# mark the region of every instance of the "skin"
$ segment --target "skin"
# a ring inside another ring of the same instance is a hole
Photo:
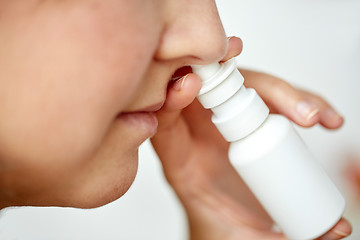
[[[185,4],[186,1],[121,1],[117,0],[37,1],[10,1],[0,0],[0,53],[1,78],[0,87],[1,104],[0,137],[1,142],[0,151],[0,193],[2,206],[17,205],[47,205],[70,206],[89,208],[103,205],[123,195],[132,183],[137,169],[137,150],[140,144],[156,132],[145,124],[125,119],[117,120],[117,115],[126,112],[138,112],[164,102],[168,83],[175,70],[187,63],[204,64],[220,60],[225,54],[227,43],[214,3],[208,0]],[[210,36],[209,49],[201,44]],[[183,15],[177,15],[177,11],[182,11]]]
[[[75,0],[71,1],[39,0],[0,0],[0,130],[0,208],[11,206],[65,206],[88,208],[101,206],[122,196],[130,186],[137,171],[138,147],[146,139],[154,135],[159,120],[159,130],[152,142],[162,161],[167,178],[182,201],[188,214],[192,239],[230,239],[239,235],[248,239],[259,237],[257,223],[262,222],[263,237],[270,236],[268,218],[257,206],[251,206],[246,189],[235,188],[240,181],[224,156],[227,145],[214,130],[208,118],[209,114],[194,103],[181,114],[181,110],[192,102],[201,86],[197,75],[191,74],[175,82],[169,82],[175,70],[185,65],[196,64],[206,64],[236,56],[241,52],[242,44],[238,38],[227,40],[214,3],[210,0],[189,1],[151,0]],[[190,171],[187,167],[197,158],[200,164],[204,159],[201,154],[213,144],[204,140],[205,135],[197,139],[190,138],[187,131],[182,130],[198,128],[197,136],[203,133],[204,126],[209,129],[210,137],[219,142],[215,155],[222,168],[213,169],[215,165],[205,169],[203,164],[195,167],[198,171]],[[216,210],[218,206],[225,205],[218,199],[222,199],[230,206],[244,211],[235,211],[233,216],[223,215]],[[285,111],[279,111],[291,117],[292,106],[283,106],[281,99],[274,99],[273,105]],[[184,155],[178,154],[174,146],[197,146]],[[205,216],[220,216],[224,218],[223,224],[212,222]],[[322,121],[320,116],[310,122],[296,121],[302,125],[311,125]],[[184,175],[196,183],[191,187],[184,183]],[[256,87],[273,90],[262,83],[253,82]],[[223,179],[223,184],[214,183],[216,179]],[[194,194],[200,189],[204,190],[202,195]],[[270,93],[266,90],[261,93],[265,97]],[[205,115],[206,124],[199,119]],[[203,204],[206,198],[211,204]],[[258,213],[252,217],[252,210]],[[329,239],[339,239],[338,235]],[[161,110],[154,114],[165,103]],[[209,228],[214,230],[213,236]],[[346,224],[349,233],[350,226]]]

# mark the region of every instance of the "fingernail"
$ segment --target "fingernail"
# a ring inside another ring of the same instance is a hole
[[[182,88],[184,84],[185,78],[186,80],[187,75],[184,76],[177,80],[176,81],[173,86],[174,89],[178,91],[180,91]]]
[[[341,230],[334,229],[330,231],[320,238],[322,240],[326,240],[341,239],[349,235],[349,233],[342,232]]]
[[[334,229],[333,232],[339,236],[342,237],[348,236],[349,234],[337,229]]]
[[[343,239],[343,238],[348,236],[351,234],[352,230],[351,226],[347,220],[342,218],[339,221],[334,227],[333,229],[332,229],[321,238],[322,240],[339,239]]]
[[[304,119],[309,120],[315,116],[319,111],[320,110],[319,107],[314,104],[310,103],[306,101],[302,101],[297,104],[297,110],[298,112]]]

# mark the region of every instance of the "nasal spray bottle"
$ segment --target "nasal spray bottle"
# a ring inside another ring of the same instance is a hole
[[[212,121],[227,141],[231,143],[229,153],[229,158],[232,164],[280,229],[291,239],[297,240],[314,239],[329,231],[340,219],[345,207],[345,201],[341,194],[322,168],[319,163],[314,160],[288,119],[280,115],[274,114],[269,114],[269,109],[253,89],[248,89],[243,86],[244,79],[237,69],[235,58],[223,63],[216,63],[204,66],[196,65],[192,66],[193,72],[200,76],[202,80],[202,87],[197,98],[205,108],[213,111]]]

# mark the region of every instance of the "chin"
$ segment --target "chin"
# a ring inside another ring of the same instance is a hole
[[[74,166],[70,171],[61,170],[61,174],[36,174],[42,176],[35,180],[31,178],[31,175],[22,177],[18,187],[5,186],[4,189],[12,193],[5,197],[2,193],[0,183],[0,208],[16,206],[46,206],[65,207],[82,208],[87,209],[101,207],[118,199],[126,193],[134,182],[137,173],[138,165],[138,149],[134,149],[117,151],[108,151],[111,150],[118,150],[117,144],[113,144],[105,147],[103,153],[98,154],[80,166]]]
[[[112,191],[108,192],[100,192],[97,196],[90,198],[92,199],[86,198],[85,197],[81,203],[81,204],[76,205],[71,207],[79,208],[88,209],[101,207],[110,203],[122,197],[128,191],[132,184],[134,179],[133,179],[127,183],[123,184],[119,187],[113,188]]]
[[[90,209],[88,208],[95,208],[103,206],[116,200],[123,196],[129,189],[133,183],[135,179],[137,172],[137,160],[135,165],[134,163],[131,167],[128,166],[125,173],[120,174],[120,173],[115,174],[115,176],[107,176],[107,178],[103,179],[103,183],[95,182],[97,183],[91,183],[91,186],[85,188],[84,191],[77,192],[75,197],[76,201],[72,202],[76,204],[70,204],[70,207]]]
[[[25,196],[25,199],[19,199],[5,203],[0,200],[0,210],[4,208],[13,207],[31,206],[38,207],[68,207],[73,208],[88,209],[97,208],[108,204],[118,199],[122,196],[128,191],[132,184],[135,178],[135,173],[132,177],[128,176],[126,180],[122,179],[121,184],[114,184],[101,187],[99,186],[91,188],[91,191],[80,190],[68,192],[58,192],[54,194],[39,195],[28,197]]]
[[[42,199],[38,201],[30,201],[10,206],[28,206],[51,207],[65,207],[85,209],[89,209],[101,207],[110,203],[118,199],[124,195],[128,191],[132,184],[134,180],[135,176],[126,181],[121,182],[121,185],[103,186],[105,187],[97,188],[95,187],[90,190],[92,191],[85,191],[81,190],[76,193],[69,193],[60,197],[53,196],[51,199],[47,198],[46,200]],[[5,207],[10,207],[9,205]]]
[[[86,209],[97,208],[103,206],[116,200],[123,196],[128,191],[135,179],[137,172],[137,158],[124,165],[122,169],[112,168],[98,172],[94,175],[87,176],[76,183],[71,184],[71,188],[66,187],[57,189],[53,189],[36,193],[34,192],[26,194],[17,194],[22,197],[15,199],[11,199],[5,203],[0,200],[0,209],[2,208],[19,206],[56,207],[66,207]]]

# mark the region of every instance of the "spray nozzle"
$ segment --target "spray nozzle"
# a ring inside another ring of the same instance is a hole
[[[211,63],[213,64],[205,65],[192,65],[193,72],[200,76],[201,79],[207,79],[213,76],[218,72],[221,67],[222,66],[218,63]]]
[[[231,59],[223,63],[215,63],[207,65],[197,65],[191,66],[195,74],[199,75],[202,81],[202,87],[198,95],[198,99],[205,108],[211,108],[214,113],[212,120],[227,141],[232,141],[237,140],[247,136],[261,125],[265,120],[269,114],[269,110],[262,100],[253,89],[246,89],[243,85],[244,79],[238,70],[235,59]]]

